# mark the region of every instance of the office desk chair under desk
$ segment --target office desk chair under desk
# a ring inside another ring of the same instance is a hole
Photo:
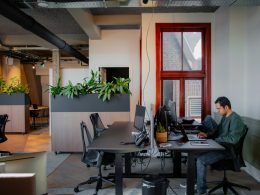
[[[238,195],[240,194],[233,188],[236,187],[249,190],[250,190],[250,188],[246,186],[244,186],[240,184],[233,183],[228,180],[226,172],[227,170],[231,170],[235,172],[240,172],[241,167],[245,167],[245,162],[244,162],[242,153],[244,140],[248,131],[248,129],[246,126],[246,131],[244,135],[240,138],[239,142],[235,145],[233,144],[223,143],[223,145],[226,149],[226,150],[231,152],[230,158],[221,160],[215,163],[211,166],[212,169],[222,171],[224,172],[224,176],[222,181],[218,182],[219,184],[210,190],[208,194],[210,194],[220,188],[222,188],[225,195],[229,189],[230,190],[235,194]]]
[[[133,152],[137,152],[141,151],[145,149],[149,149],[150,146],[140,147],[138,147],[134,144],[127,144],[123,145],[120,143],[125,142],[132,142],[133,140],[132,132],[133,128],[133,123],[131,122],[116,122],[109,126],[108,130],[104,131],[100,137],[92,142],[88,147],[89,150],[93,150],[107,152],[116,154],[115,155],[115,175],[114,173],[115,179],[115,194],[118,195],[122,195],[123,193],[123,155],[129,154]],[[125,158],[125,172],[128,176],[131,172],[131,165],[130,160],[126,160],[129,158]]]
[[[8,121],[8,115],[6,114],[2,115],[0,115],[0,143],[2,143],[8,140],[8,139],[5,134],[5,130],[6,124]],[[0,156],[4,155],[4,156],[12,154],[8,151],[0,151]]]
[[[91,144],[97,137],[92,138],[85,123],[85,122],[82,121],[80,125],[81,129],[82,142],[83,146],[83,153],[81,161],[87,165],[88,166],[96,166],[98,169],[98,176],[92,177],[91,177],[86,181],[82,182],[75,187],[73,191],[78,192],[80,191],[80,187],[86,184],[90,184],[96,182],[97,182],[95,194],[93,195],[97,195],[98,191],[98,190],[102,188],[102,182],[106,182],[110,183],[114,185],[114,177],[110,176],[104,177],[102,176],[101,167],[102,165],[106,165],[113,164],[115,160],[115,155],[111,153],[107,153],[102,151],[92,150],[87,151],[86,144],[86,138],[87,136],[88,143]]]

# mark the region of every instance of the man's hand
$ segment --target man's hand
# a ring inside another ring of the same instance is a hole
[[[208,134],[203,132],[199,132],[197,136],[199,137],[197,138],[202,138],[203,139],[208,137]]]

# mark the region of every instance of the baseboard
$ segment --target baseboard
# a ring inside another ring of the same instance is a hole
[[[245,168],[241,168],[250,175],[259,182],[260,182],[260,170],[256,168],[249,163],[245,161],[246,166]]]

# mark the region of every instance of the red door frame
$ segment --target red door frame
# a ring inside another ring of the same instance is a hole
[[[209,23],[156,23],[156,98],[155,105],[156,111],[161,104],[162,84],[162,79],[181,78],[193,78],[202,79],[202,118],[211,113],[211,24]],[[184,32],[191,31],[189,32],[196,31],[201,31],[203,35],[202,38],[202,71],[191,71],[193,72],[185,71],[162,71],[162,44],[161,40],[162,32],[172,32],[174,28],[174,31],[186,31]],[[184,81],[180,83],[180,90],[184,90]],[[185,113],[184,106],[180,111],[181,117]],[[184,105],[184,97],[180,100],[180,105]]]

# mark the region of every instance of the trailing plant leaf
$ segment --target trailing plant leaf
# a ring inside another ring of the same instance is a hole
[[[68,97],[69,98],[73,99],[74,97],[78,97],[80,94],[81,88],[82,90],[82,85],[80,84],[79,83],[74,86],[71,81],[69,81],[67,86],[63,87],[63,88],[60,94]]]
[[[97,72],[93,72],[95,71],[91,70],[91,77],[89,81],[87,83],[87,87],[86,89],[87,93],[98,93],[100,90],[102,85],[99,81],[100,74]]]
[[[131,80],[129,78],[125,79],[127,78],[118,78],[114,77],[115,83],[116,93],[128,94],[131,93],[129,89],[129,84]]]
[[[56,86],[49,85],[49,91],[52,97],[53,95],[54,99],[56,97],[54,96],[61,95],[61,93],[63,89],[63,87],[61,85],[61,79],[59,78],[57,82]]]

